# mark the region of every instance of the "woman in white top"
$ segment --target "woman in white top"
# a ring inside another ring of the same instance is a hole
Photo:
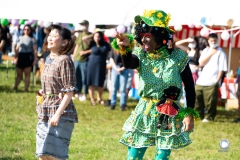
[[[175,44],[176,47],[181,49],[187,53],[188,54],[189,62],[189,66],[191,70],[194,82],[195,83],[198,78],[199,62],[198,62],[200,55],[201,50],[199,46],[199,42],[197,37],[191,37],[189,38],[177,41]],[[184,43],[188,43],[188,46],[183,45]]]

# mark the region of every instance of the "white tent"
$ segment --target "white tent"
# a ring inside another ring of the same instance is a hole
[[[89,20],[91,24],[124,24],[126,25],[133,21],[135,15],[140,14],[146,9],[159,9],[171,14],[172,18],[169,25],[195,23],[199,23],[200,19],[203,17],[209,18],[213,20],[214,24],[219,25],[226,25],[229,18],[234,19],[234,26],[240,26],[240,17],[239,19],[240,11],[235,0],[186,0],[6,0],[2,0],[1,3],[2,9],[0,18],[19,19],[33,19],[45,21],[68,23],[72,23],[74,24],[84,19]]]

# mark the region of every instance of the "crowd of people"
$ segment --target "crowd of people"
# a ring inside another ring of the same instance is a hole
[[[41,76],[41,83],[42,89],[38,92],[37,103],[38,122],[36,136],[36,156],[40,159],[67,159],[69,143],[74,126],[78,121],[78,116],[72,99],[83,101],[88,100],[93,107],[98,104],[108,106],[111,111],[117,107],[117,93],[120,92],[120,110],[123,111],[127,109],[128,94],[131,88],[134,69],[138,72],[139,80],[138,92],[141,97],[137,105],[123,126],[124,133],[120,140],[128,149],[127,159],[142,159],[148,147],[155,145],[156,149],[155,159],[168,159],[172,149],[177,149],[187,146],[191,143],[190,135],[194,127],[194,118],[199,118],[204,122],[214,121],[217,113],[218,91],[227,69],[226,55],[218,44],[218,37],[216,33],[210,33],[208,37],[195,36],[180,40],[174,39],[174,31],[168,25],[171,16],[160,10],[148,10],[141,16],[135,16],[134,34],[117,34],[115,39],[110,42],[102,31],[89,32],[89,23],[86,19],[79,23],[81,29],[73,31],[59,25],[52,25],[48,27],[34,27],[30,25],[25,25],[22,30],[19,26],[11,29],[5,26],[0,26],[0,54],[11,52],[15,58],[14,62],[17,73],[13,90],[18,90],[19,83],[24,79],[25,84],[24,91],[28,92],[32,67],[38,64]],[[108,99],[104,100],[102,96],[106,85],[109,93]],[[178,103],[181,98],[182,94],[185,95],[185,108]],[[240,117],[234,121],[240,123]],[[95,90],[97,90],[97,96],[95,99]]]
[[[190,66],[195,85],[196,97],[195,109],[199,112],[202,122],[206,122],[213,121],[216,116],[219,90],[220,85],[221,86],[223,78],[227,70],[226,54],[224,52],[218,44],[218,35],[215,33],[210,33],[207,39],[202,37],[198,37],[196,36],[181,40],[177,41],[175,45],[183,50],[188,54],[189,60],[189,66]],[[188,43],[188,46],[183,45],[184,43]]]
[[[89,100],[90,104],[94,106],[98,104],[108,106],[110,110],[115,109],[118,89],[120,93],[120,109],[124,111],[127,107],[127,96],[132,85],[133,70],[124,68],[120,57],[116,58],[117,54],[111,48],[109,39],[100,31],[93,33],[89,32],[89,22],[86,20],[82,20],[79,24],[78,30],[71,30],[72,37],[75,41],[74,46],[68,53],[73,61],[76,74],[76,86],[77,90],[73,98],[82,101]],[[46,27],[26,25],[23,28],[19,25],[13,27],[10,23],[9,26],[1,26],[0,31],[0,54],[7,54],[15,57],[13,62],[16,66],[16,70],[17,74],[13,88],[17,92],[19,84],[23,79],[25,83],[24,92],[28,92],[30,80],[33,65],[37,67],[38,75],[42,72],[46,59],[50,53],[47,49],[45,52],[42,48],[47,40],[52,27]],[[107,89],[109,93],[109,99],[103,100],[102,95],[104,89]],[[97,98],[94,97],[94,90],[97,89]]]
[[[213,121],[217,113],[217,108],[219,97],[221,96],[220,89],[225,77],[226,77],[227,69],[226,55],[218,43],[218,36],[216,33],[212,33],[206,38],[199,36],[195,36],[180,40],[176,41],[175,47],[179,48],[183,50],[188,54],[189,60],[189,64],[192,74],[194,81],[195,86],[196,98],[195,109],[199,112],[202,122],[206,122]],[[240,107],[238,107],[238,118],[232,122],[240,123]],[[236,72],[236,83],[239,85],[239,67]],[[237,90],[238,103],[240,101],[240,95]]]
[[[123,64],[121,58],[112,48],[101,30],[94,33],[89,32],[89,22],[86,20],[84,20],[78,24],[80,24],[80,30],[76,30],[75,33],[77,33],[76,44],[72,56],[74,63],[76,74],[77,83],[76,85],[78,92],[74,95],[81,101],[86,101],[86,95],[89,94],[90,104],[94,106],[97,104],[108,106],[110,110],[115,109],[117,98],[117,93],[119,89],[120,95],[120,108],[122,111],[126,109],[127,105],[127,87],[131,88],[132,81],[131,80],[133,75],[131,71],[123,67]],[[110,81],[111,85],[107,87],[109,94],[109,99],[104,101],[102,97],[102,94],[105,86],[104,85],[106,81]],[[97,88],[97,98],[94,97],[94,92]],[[108,74],[110,74],[110,78],[106,78]],[[110,70],[110,72],[107,71]]]

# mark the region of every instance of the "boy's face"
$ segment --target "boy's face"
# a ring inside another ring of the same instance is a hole
[[[215,38],[209,38],[208,41],[209,44],[217,44],[217,39]]]

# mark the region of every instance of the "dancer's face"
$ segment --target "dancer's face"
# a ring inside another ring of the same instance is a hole
[[[157,44],[155,40],[155,38],[152,34],[148,33],[145,33],[142,38],[143,47],[142,45],[143,49],[144,49],[148,52],[152,52],[157,48]]]
[[[66,42],[65,42],[66,40],[63,40],[62,36],[60,35],[58,30],[57,29],[53,29],[50,33],[47,39],[48,43],[48,49],[50,49],[52,51],[59,51],[64,44],[66,44]]]

